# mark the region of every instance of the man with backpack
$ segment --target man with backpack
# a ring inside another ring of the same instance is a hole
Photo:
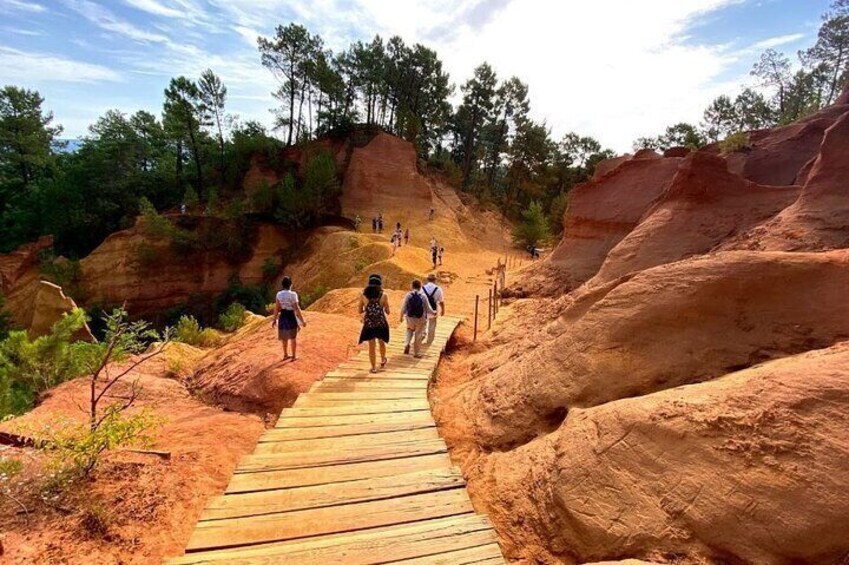
[[[413,280],[411,287],[411,291],[406,295],[401,308],[401,321],[406,319],[407,329],[404,350],[404,354],[409,354],[412,340],[414,357],[421,358],[420,350],[425,328],[426,317],[436,312],[431,306],[427,298],[422,291],[422,286],[420,280]]]
[[[427,278],[428,282],[424,285],[423,290],[429,304],[433,310],[433,314],[427,314],[426,342],[429,346],[434,340],[438,316],[445,316],[444,292],[436,283],[437,279],[435,273],[430,273]]]

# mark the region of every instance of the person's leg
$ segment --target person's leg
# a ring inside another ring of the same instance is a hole
[[[379,340],[380,351],[381,357],[381,366],[385,366],[387,362],[386,347],[386,342]]]
[[[289,358],[288,347],[288,340],[284,339],[279,340],[281,341],[284,351],[284,360]]]
[[[404,345],[404,354],[410,354],[410,347],[412,338],[415,332],[414,333],[413,319],[407,316],[406,321],[406,331]]]
[[[369,352],[369,357],[371,365],[373,371],[376,371],[377,364],[376,361],[376,350],[375,339],[368,340]]]
[[[297,337],[293,337],[291,341],[292,347],[292,358],[293,362],[296,358],[297,352]]]
[[[423,338],[425,318],[421,318],[416,321],[414,329],[414,348],[413,346],[414,354],[417,357],[421,355],[421,347]]]
[[[427,326],[427,336],[426,340],[428,345],[432,344],[435,339],[435,334],[437,322],[438,318],[435,316],[428,319]]]

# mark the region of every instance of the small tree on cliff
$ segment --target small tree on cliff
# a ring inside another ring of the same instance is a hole
[[[526,210],[522,212],[523,221],[514,229],[513,235],[514,241],[518,244],[526,246],[535,246],[551,237],[549,223],[545,213],[539,202],[533,201]]]

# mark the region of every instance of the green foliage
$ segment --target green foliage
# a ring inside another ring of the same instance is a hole
[[[338,212],[338,199],[341,191],[335,163],[331,154],[322,151],[310,157],[306,164],[301,186],[297,188],[294,177],[287,173],[277,189],[277,207],[274,215],[278,222],[287,226],[298,228],[310,227],[317,224],[325,214]]]
[[[561,193],[554,198],[551,203],[549,209],[549,219],[550,225],[554,233],[559,234],[563,233],[565,215],[568,208],[568,197],[566,193]]]
[[[726,137],[720,144],[720,149],[723,154],[728,154],[743,151],[750,147],[749,135],[745,132],[735,132]]]
[[[220,339],[218,335],[215,331],[209,328],[202,328],[197,320],[192,316],[184,315],[179,320],[174,329],[173,340],[179,342],[198,347],[214,347],[220,343]]]
[[[5,296],[0,293],[0,340],[5,339],[12,328],[12,318],[10,313],[5,308]]]
[[[223,331],[230,333],[237,331],[244,323],[244,316],[246,312],[246,308],[242,305],[238,303],[232,303],[227,308],[219,317],[218,326]]]
[[[299,294],[299,303],[302,310],[307,308],[326,294],[330,289],[325,285],[318,285],[310,289],[306,290]]]
[[[667,127],[664,133],[655,138],[641,138],[636,141],[634,145],[634,150],[647,149],[662,151],[675,147],[687,147],[693,149],[698,149],[707,144],[708,140],[706,136],[696,126],[686,123],[680,123]]]
[[[185,191],[183,201],[189,211],[194,210],[198,207],[199,203],[199,198],[197,193],[192,186],[188,186]]]
[[[0,489],[2,489],[23,470],[23,465],[20,460],[4,457],[0,457]]]
[[[52,254],[48,253],[41,257],[39,268],[41,274],[44,279],[57,285],[62,287],[67,292],[79,296],[78,288],[81,276],[81,267],[78,260],[70,260],[63,258],[55,258]]]
[[[102,352],[99,345],[82,342],[72,342],[73,337],[85,326],[86,316],[82,309],[76,309],[61,318],[53,327],[51,334],[33,339],[24,331],[12,331],[0,344],[0,417],[21,413],[31,408],[39,394],[63,382],[82,375],[90,368],[93,359]]]
[[[66,475],[70,478],[87,475],[95,469],[105,451],[128,446],[148,446],[151,441],[151,432],[161,422],[150,411],[144,410],[131,416],[124,416],[121,404],[116,403],[108,405],[99,417],[99,423],[93,430],[88,423],[82,424],[66,419],[37,430],[38,442],[36,446],[50,456],[52,470],[61,475]]]
[[[514,229],[513,236],[514,240],[517,244],[534,246],[549,239],[551,235],[548,220],[541,206],[538,202],[531,202],[530,206],[522,213],[523,221]]]
[[[261,268],[262,278],[266,283],[269,283],[275,279],[280,271],[281,265],[278,259],[270,257],[265,259]]]

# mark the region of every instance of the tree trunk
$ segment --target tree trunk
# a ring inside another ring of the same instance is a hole
[[[292,142],[294,123],[294,113],[295,87],[294,76],[295,78],[294,67],[294,63],[290,62],[289,83],[289,106],[290,110],[289,115],[289,128],[287,146],[291,146]]]

